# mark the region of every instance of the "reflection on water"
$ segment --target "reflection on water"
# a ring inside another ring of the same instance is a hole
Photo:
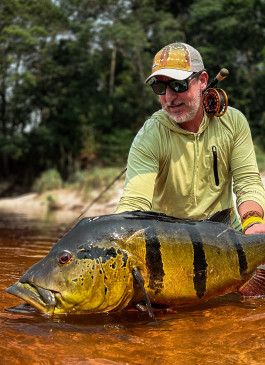
[[[183,308],[171,313],[155,312],[158,323],[153,322],[145,313],[134,311],[124,311],[120,313],[83,315],[60,315],[49,317],[34,312],[26,314],[8,312],[4,309],[23,303],[20,299],[7,294],[4,289],[14,283],[31,266],[45,256],[53,244],[65,233],[68,223],[51,215],[38,219],[22,215],[0,214],[0,245],[1,251],[0,260],[1,270],[0,291],[0,346],[1,364],[107,364],[226,364],[264,364],[265,332],[264,324],[265,314],[265,300],[244,300],[237,293],[213,300],[195,307]]]

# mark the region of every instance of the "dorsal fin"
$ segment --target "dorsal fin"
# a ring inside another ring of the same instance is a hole
[[[206,219],[213,222],[214,222],[225,223],[223,224],[230,225],[231,223],[231,218],[233,209],[232,208],[228,208],[217,212],[212,215]]]

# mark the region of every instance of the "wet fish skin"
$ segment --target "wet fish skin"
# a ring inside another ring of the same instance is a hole
[[[59,241],[53,247],[46,257],[27,271],[19,281],[6,290],[10,293],[16,295],[45,313],[90,312],[101,312],[122,309],[141,300],[143,296],[133,278],[132,271],[138,268],[145,281],[145,288],[152,303],[175,307],[179,305],[196,303],[237,290],[248,281],[258,265],[265,261],[265,234],[246,236],[230,228],[219,220],[226,221],[230,211],[226,210],[207,220],[201,221],[175,218],[152,212],[130,212],[83,219]],[[68,261],[61,264],[62,258]]]

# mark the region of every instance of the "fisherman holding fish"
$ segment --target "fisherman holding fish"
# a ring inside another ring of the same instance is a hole
[[[32,267],[15,283],[6,289],[8,293],[18,296],[43,313],[49,314],[117,311],[134,306],[143,310],[143,300],[150,316],[154,317],[152,305],[172,308],[185,304],[194,304],[235,291],[246,296],[265,296],[265,271],[256,267],[265,261],[265,235],[256,233],[265,233],[264,215],[265,195],[257,165],[249,125],[242,113],[230,106],[218,115],[210,117],[204,102],[207,89],[208,76],[198,51],[185,43],[175,43],[165,47],[155,56],[152,73],[146,80],[158,96],[163,107],[147,120],[137,135],[130,149],[124,193],[117,208],[117,214],[96,217],[84,218],[52,247],[48,255]],[[232,181],[235,195],[239,219],[234,206],[232,191]],[[232,225],[235,229],[229,228],[231,207],[233,208]]]
[[[166,46],[155,55],[152,72],[146,81],[158,96],[163,109],[156,112],[146,121],[134,140],[129,153],[126,178],[124,191],[117,208],[116,213],[136,210],[161,212],[172,216],[181,218],[204,219],[218,211],[228,208],[233,208],[231,223],[236,230],[242,229],[245,234],[265,233],[264,215],[265,199],[264,187],[258,169],[249,125],[243,113],[229,106],[223,116],[208,117],[203,108],[203,93],[207,87],[208,77],[200,53],[188,44],[182,43],[174,43]],[[237,212],[234,206],[232,191],[232,182],[236,200]]]

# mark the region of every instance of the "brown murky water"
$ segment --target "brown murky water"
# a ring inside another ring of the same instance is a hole
[[[0,263],[1,270],[0,291],[0,363],[4,365],[23,364],[89,364],[93,365],[102,364],[157,364],[161,365],[168,364],[249,364],[265,364],[265,299],[255,300],[245,300],[235,294],[216,299],[195,307],[182,309],[174,313],[155,313],[159,323],[152,322],[145,313],[129,311],[113,314],[58,316],[51,318],[36,313],[20,314],[6,312],[5,309],[20,304],[21,300],[6,293],[4,289],[13,283],[31,266],[45,256],[53,244],[64,232],[65,226],[53,216],[40,219],[34,219],[22,216],[0,213],[0,246],[1,250]]]

